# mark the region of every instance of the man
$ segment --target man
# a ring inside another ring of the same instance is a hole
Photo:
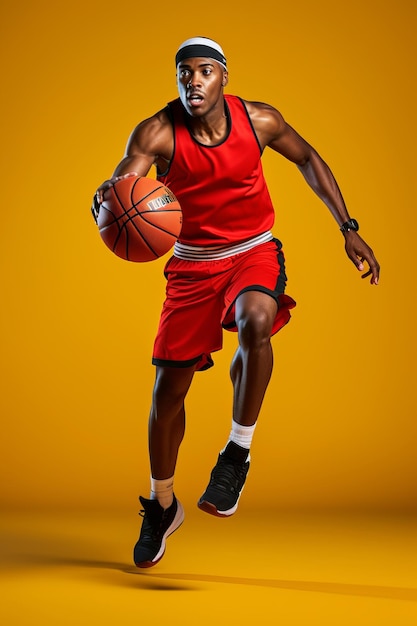
[[[184,401],[195,372],[212,366],[211,352],[222,348],[222,328],[237,331],[238,345],[230,370],[234,393],[231,434],[211,474],[210,483],[197,504],[202,511],[225,518],[236,511],[250,463],[249,451],[262,401],[271,376],[273,359],[270,337],[289,321],[294,301],[284,293],[286,282],[283,252],[280,243],[272,234],[274,211],[264,178],[260,161],[264,148],[269,147],[296,164],[307,182],[329,208],[344,236],[346,253],[361,272],[366,260],[371,284],[378,284],[379,266],[371,249],[358,234],[358,223],[350,217],[332,172],[313,148],[288,125],[276,109],[264,103],[250,102],[223,93],[228,81],[226,58],[220,45],[208,38],[196,37],[184,42],[177,51],[176,62],[179,98],[136,127],[129,140],[125,156],[116,169],[112,178],[98,188],[92,212],[97,217],[105,190],[121,177],[133,175],[146,176],[152,166],[156,166],[158,179],[170,188],[178,198],[183,210],[183,227],[172,258],[166,264],[167,291],[153,353],[156,376],[149,422],[149,447],[151,471],[151,499],[141,497],[143,521],[140,536],[134,550],[134,561],[138,567],[154,566],[164,555],[166,538],[180,526],[185,514],[173,491],[174,474],[179,447],[185,431]]]

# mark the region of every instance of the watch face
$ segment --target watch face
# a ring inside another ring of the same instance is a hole
[[[350,219],[341,226],[341,228],[342,232],[346,232],[350,230],[357,231],[359,230],[359,226],[358,222],[354,219]]]

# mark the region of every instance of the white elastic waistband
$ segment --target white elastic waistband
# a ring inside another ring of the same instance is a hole
[[[211,246],[207,247],[193,246],[176,242],[174,246],[174,256],[183,260],[203,261],[208,260],[217,260],[236,255],[249,250],[274,238],[270,230],[263,233],[241,243],[228,246]]]

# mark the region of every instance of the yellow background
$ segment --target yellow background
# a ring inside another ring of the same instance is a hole
[[[277,212],[275,233],[284,242],[289,280],[288,291],[298,302],[291,324],[274,339],[275,368],[253,444],[253,466],[245,495],[247,505],[265,503],[283,509],[348,508],[405,509],[416,505],[416,303],[414,262],[416,187],[415,10],[412,2],[357,1],[335,6],[333,1],[285,3],[268,0],[259,5],[241,1],[201,3],[75,2],[61,6],[50,2],[19,2],[2,9],[2,302],[1,438],[2,504],[7,507],[122,507],[148,492],[147,421],[154,371],[149,359],[164,291],[163,260],[141,265],[121,261],[104,248],[88,210],[96,187],[114,171],[133,126],[176,96],[174,54],[180,42],[193,35],[207,35],[223,44],[230,70],[228,92],[271,103],[319,151],[334,171],[350,210],[382,264],[381,285],[376,288],[363,281],[344,254],[342,238],[329,212],[307,187],[295,167],[274,153],[265,154],[264,165]],[[187,431],[178,466],[176,490],[185,504],[195,504],[230,430],[231,400],[228,366],[236,338],[229,335],[212,371],[197,374],[187,404]]]

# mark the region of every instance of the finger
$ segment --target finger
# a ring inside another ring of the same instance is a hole
[[[357,259],[356,265],[358,270],[361,271],[363,271],[364,267],[364,263],[365,259],[364,257],[359,258],[361,259]]]
[[[371,280],[371,284],[373,284],[377,285],[379,281],[380,268],[379,264],[375,258],[373,254],[372,255],[372,256],[368,261],[370,272],[372,275]]]
[[[364,262],[366,261],[369,266],[369,270],[364,273],[363,278],[367,277],[371,274],[371,284],[377,285],[379,280],[379,273],[380,267],[371,249],[367,245],[365,251],[361,245],[362,250],[346,244],[345,248],[348,256],[351,261],[352,261],[359,271],[365,270]]]
[[[105,192],[109,190],[115,183],[116,182],[122,178],[123,177],[113,177],[113,178],[106,181],[99,187],[96,193],[97,201],[101,204],[103,201]]]
[[[373,284],[378,285],[379,279],[379,269],[380,271],[379,265],[376,261],[375,264],[370,265],[369,269],[366,273],[361,276],[361,278],[366,278],[371,275],[371,284]]]
[[[105,191],[109,189],[116,183],[121,180],[134,176],[138,176],[136,172],[130,172],[122,175],[114,176],[110,179],[106,181],[101,185],[100,190],[104,190]]]
[[[347,250],[347,253],[349,258],[360,272],[364,270],[364,265],[363,263],[364,259],[363,257],[361,258],[357,256],[353,251],[351,254],[351,252]]]

